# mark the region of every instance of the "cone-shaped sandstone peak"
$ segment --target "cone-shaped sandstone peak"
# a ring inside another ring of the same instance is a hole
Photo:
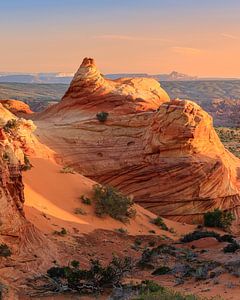
[[[53,106],[44,113],[44,117],[51,117],[54,115],[74,118],[78,119],[84,114],[96,114],[96,112],[103,111],[110,112],[113,114],[126,114],[145,111],[152,111],[157,109],[161,104],[170,100],[168,95],[161,87],[159,82],[154,79],[148,78],[121,78],[114,80],[106,79],[101,73],[97,67],[93,58],[85,58],[75,74],[71,83],[67,91],[59,104]]]
[[[217,208],[234,211],[238,223],[240,202],[240,183],[239,179],[240,161],[225,149],[218,137],[213,126],[212,117],[193,101],[185,100],[170,100],[157,81],[151,79],[129,78],[114,80],[107,80],[101,75],[92,59],[84,59],[67,92],[60,103],[53,108],[51,118],[54,122],[55,127],[45,132],[47,144],[61,155],[68,165],[74,166],[74,169],[100,183],[115,186],[126,194],[132,194],[136,202],[162,216],[176,220],[191,222],[200,220],[205,212]],[[106,123],[99,122],[95,116],[98,111],[110,112]],[[63,129],[61,122],[67,124]]]

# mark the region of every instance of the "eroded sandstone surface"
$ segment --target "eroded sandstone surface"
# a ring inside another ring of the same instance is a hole
[[[68,120],[78,120],[83,117],[91,115],[93,116],[99,111],[107,111],[117,115],[121,115],[143,111],[152,111],[158,108],[160,103],[169,101],[169,97],[156,80],[149,78],[122,78],[114,80],[106,79],[97,68],[94,60],[90,58],[85,58],[75,75],[67,91],[59,104],[54,105],[47,110],[47,113],[41,114],[43,118],[48,117],[53,115],[63,120],[67,116]]]
[[[70,165],[82,174],[99,182],[115,186],[127,194],[133,194],[136,202],[149,209],[163,216],[177,220],[191,222],[201,219],[204,212],[216,208],[237,210],[240,202],[239,189],[239,160],[224,148],[214,130],[211,117],[194,102],[186,100],[170,100],[166,94],[157,84],[154,80],[148,83],[143,79],[120,79],[116,81],[104,80],[92,59],[85,59],[76,74],[67,92],[60,103],[47,110],[38,116],[39,133],[41,140],[57,152],[67,165]],[[96,113],[102,111],[109,112],[108,119],[104,122],[99,122],[96,117]],[[146,83],[139,88],[134,88],[133,81]],[[126,88],[126,82],[132,83]],[[60,114],[65,117],[59,119]]]

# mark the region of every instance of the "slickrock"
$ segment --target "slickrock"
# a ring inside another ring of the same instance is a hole
[[[136,202],[158,214],[176,220],[182,220],[192,222],[200,219],[204,213],[217,207],[237,211],[240,203],[239,179],[240,163],[238,159],[231,154],[224,148],[214,130],[211,117],[194,102],[185,100],[174,100],[169,102],[165,93],[158,85],[159,93],[154,93],[150,83],[142,79],[141,91],[134,88],[133,79],[120,79],[116,81],[109,81],[103,78],[92,60],[86,58],[75,76],[67,92],[59,104],[47,110],[39,116],[38,129],[41,140],[62,156],[66,164],[73,167],[82,174],[89,177],[95,181],[115,186],[127,194],[133,194]],[[100,111],[105,111],[110,114],[105,122],[99,122],[94,114]],[[128,90],[125,85],[127,81],[131,83]]]
[[[114,80],[106,79],[99,71],[93,59],[89,58],[85,58],[75,75],[69,87],[60,104],[54,105],[47,109],[47,113],[40,114],[43,118],[54,114],[63,119],[67,115],[68,119],[78,120],[86,115],[90,114],[93,116],[100,111],[105,111],[120,115],[143,111],[152,111],[158,108],[161,103],[169,101],[169,97],[165,91],[160,86],[159,82],[150,78],[122,78]]]
[[[14,114],[18,116],[24,116],[28,114],[32,114],[33,113],[29,106],[25,103],[24,102],[12,99],[6,99],[8,100],[3,99],[5,100],[0,100],[0,103],[7,109]]]
[[[19,118],[8,110],[4,105],[0,103],[0,140],[6,144],[6,140],[7,133],[2,128],[9,122],[14,121],[14,122],[11,134],[8,134],[9,141],[6,147],[6,151],[8,155],[12,156],[12,159],[16,159],[22,163],[24,162],[24,153],[29,156],[38,157],[50,158],[53,156],[53,152],[44,145],[40,143],[34,134],[36,127],[32,120],[27,120],[23,118]],[[14,155],[11,154],[14,153]]]

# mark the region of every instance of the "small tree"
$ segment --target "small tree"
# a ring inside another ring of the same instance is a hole
[[[98,112],[96,115],[97,119],[101,122],[105,122],[107,120],[109,113],[105,112]]]
[[[204,225],[210,227],[215,227],[219,228],[228,229],[232,224],[232,223],[234,220],[235,219],[231,211],[223,211],[219,209],[215,209],[214,211],[205,213],[204,216]]]
[[[106,186],[96,185],[93,188],[94,195],[93,196],[93,200],[95,201],[96,205],[96,213],[99,217],[100,216],[108,215],[115,219],[119,220],[123,222],[127,221],[130,218],[135,216],[136,212],[132,207],[134,203],[132,199],[129,197],[124,195],[120,192],[114,188],[110,186]]]

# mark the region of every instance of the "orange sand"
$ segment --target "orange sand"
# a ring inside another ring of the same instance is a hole
[[[55,163],[49,160],[37,158],[32,158],[31,161],[33,168],[29,171],[23,173],[25,188],[25,196],[26,200],[24,208],[27,219],[33,223],[40,230],[45,233],[49,233],[55,230],[59,230],[63,227],[69,231],[76,233],[76,228],[81,233],[88,233],[99,228],[103,229],[114,230],[121,227],[127,229],[130,234],[149,234],[149,230],[154,230],[159,234],[168,236],[174,238],[177,236],[193,230],[194,226],[183,224],[168,220],[165,221],[168,227],[174,228],[176,234],[161,230],[156,226],[150,223],[151,219],[157,217],[152,213],[137,205],[135,207],[137,211],[137,216],[127,224],[122,223],[109,217],[101,218],[95,216],[93,205],[89,206],[81,203],[80,196],[83,195],[91,197],[92,186],[95,182],[79,174],[67,174],[59,173],[62,167]],[[86,213],[86,215],[78,215],[74,214],[75,208],[82,208]]]

